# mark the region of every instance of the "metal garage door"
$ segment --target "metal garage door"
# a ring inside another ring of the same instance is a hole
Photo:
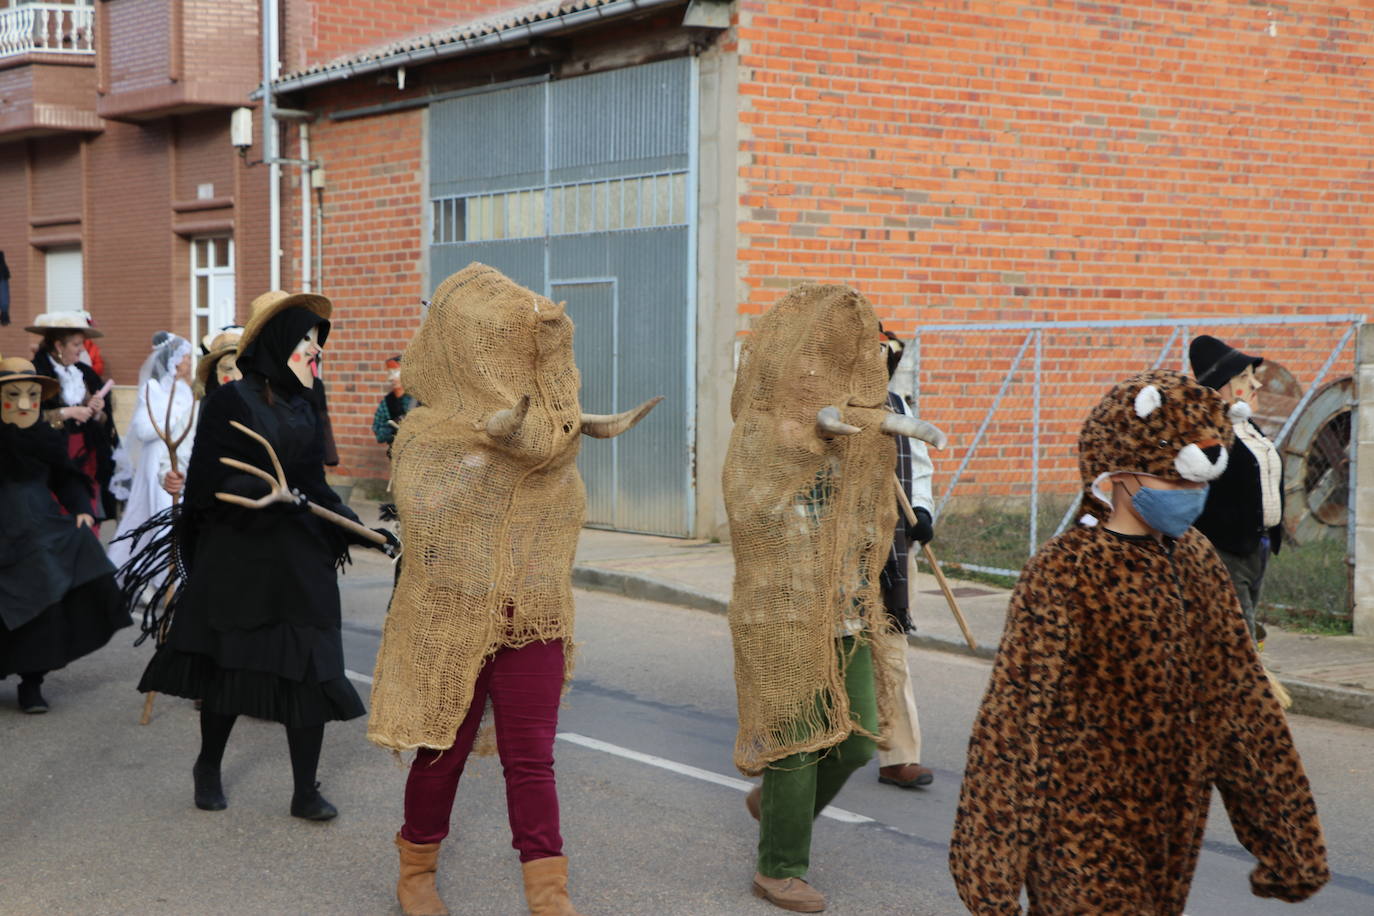
[[[474,260],[490,264],[519,282],[565,303],[576,326],[575,348],[582,379],[582,406],[587,412],[612,414],[660,393],[665,401],[631,434],[611,441],[585,440],[579,464],[588,488],[588,524],[622,530],[687,536],[693,511],[694,250],[696,98],[693,60],[679,59],[567,80],[524,83],[436,103],[430,109],[431,275],[436,282]]]

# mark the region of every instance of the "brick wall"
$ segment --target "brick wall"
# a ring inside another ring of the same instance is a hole
[[[336,122],[321,117],[312,125],[311,156],[324,164],[327,178],[323,206],[323,262],[317,288],[330,297],[336,310],[324,361],[334,430],[343,463],[332,471],[344,477],[388,478],[386,448],[376,442],[371,431],[372,414],[385,391],[385,358],[402,351],[419,324],[419,299],[429,294],[422,286],[424,265],[423,110],[417,109],[383,116]],[[291,176],[283,202],[284,282],[288,289],[299,288],[300,229],[298,191]],[[365,89],[355,88],[322,92],[313,102],[326,109],[365,105],[374,100]],[[287,155],[296,155],[295,130],[288,133]]]
[[[488,16],[506,10],[529,6],[529,0],[465,0],[458,2],[429,0],[288,0],[283,59],[284,71],[290,72],[326,62],[396,40],[419,35]]]
[[[803,278],[850,282],[866,293],[887,323],[903,334],[930,323],[1361,311],[1374,286],[1369,257],[1374,182],[1363,147],[1374,115],[1368,88],[1374,9],[1299,0],[1282,4],[1213,0],[1197,3],[934,0],[922,3],[741,0],[739,10],[741,173],[740,275],[742,312],[756,315]],[[939,462],[945,473],[959,462],[1024,335],[993,339],[947,335],[925,347],[924,413],[947,427],[956,445]],[[1045,357],[1062,411],[1050,457],[1072,479],[1071,437],[1107,379],[1155,359],[1141,331],[1048,342]],[[990,494],[1015,492],[1027,483],[1029,384],[1015,385],[960,489]],[[1262,351],[1283,344],[1290,367],[1308,381],[1334,341],[1329,330],[1249,335],[1231,327],[1230,336]],[[1349,374],[1348,353],[1335,372]]]
[[[101,46],[115,50],[108,64],[109,92],[124,93],[163,86],[168,81],[171,4],[179,0],[103,0],[106,7],[107,36]]]

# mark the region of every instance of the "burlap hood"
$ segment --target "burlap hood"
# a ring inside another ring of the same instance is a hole
[[[516,284],[491,267],[475,263],[445,280],[436,291],[429,314],[402,357],[403,384],[419,401],[399,429],[393,446],[392,485],[406,547],[375,670],[368,737],[379,745],[398,750],[450,747],[471,700],[475,679],[486,659],[499,649],[559,638],[570,642],[573,632],[572,563],[585,508],[584,488],[575,464],[581,434],[572,322],[559,305]],[[488,424],[494,414],[513,408],[528,395],[528,413],[513,433],[494,436]]]
[[[1132,471],[1172,481],[1210,482],[1220,476],[1227,466],[1227,452],[1235,434],[1223,398],[1216,392],[1177,372],[1156,369],[1117,383],[1094,408],[1081,429],[1078,443],[1080,472],[1085,490],[1084,506],[1089,515],[1105,518],[1110,509],[1110,488],[1104,478],[1113,472]]]
[[[879,575],[890,547],[896,512],[892,481],[896,458],[894,442],[878,428],[886,412],[886,371],[875,314],[864,297],[850,287],[806,285],[793,290],[757,321],[743,347],[731,405],[735,423],[723,470],[724,497],[730,521],[736,572],[729,617],[733,637],[740,723],[734,763],[746,774],[758,774],[766,764],[795,752],[835,746],[854,730],[844,686],[844,660],[836,658],[834,639],[848,628],[864,626],[872,633],[888,625],[879,590]],[[844,421],[863,429],[857,434],[824,438],[817,432],[816,413],[825,406],[839,406]],[[879,710],[886,731],[887,709]]]

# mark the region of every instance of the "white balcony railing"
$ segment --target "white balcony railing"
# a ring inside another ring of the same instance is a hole
[[[95,54],[94,25],[94,9],[90,2],[81,2],[77,5],[58,3],[29,3],[0,10],[0,58],[13,55],[33,52],[71,54]]]

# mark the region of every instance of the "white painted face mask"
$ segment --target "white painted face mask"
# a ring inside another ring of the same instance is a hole
[[[318,326],[312,326],[306,334],[293,350],[288,360],[288,366],[304,388],[309,389],[313,386],[314,373],[313,368],[318,359],[322,349],[318,342]]]

